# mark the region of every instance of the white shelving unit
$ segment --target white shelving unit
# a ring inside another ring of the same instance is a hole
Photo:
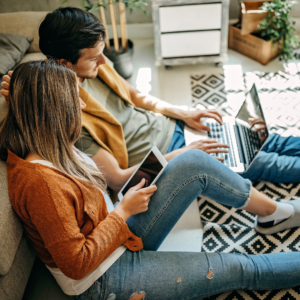
[[[227,60],[228,19],[229,9],[229,0],[153,0],[152,3],[155,44],[156,66],[164,65],[168,66],[184,64],[192,64],[204,62],[222,63]]]

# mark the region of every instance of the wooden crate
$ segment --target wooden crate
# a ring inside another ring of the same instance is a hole
[[[261,0],[263,1],[242,1],[241,4],[241,35],[246,35],[256,31],[257,26],[267,15],[267,13],[260,10],[259,9],[263,4],[265,2],[270,2],[272,1],[267,1]]]
[[[259,62],[264,65],[277,56],[278,56],[278,49],[277,45],[272,46],[272,41],[266,41],[260,38],[250,34],[248,35],[241,35],[241,29],[237,28],[235,24],[234,26],[229,26],[229,40],[228,47],[249,57]]]

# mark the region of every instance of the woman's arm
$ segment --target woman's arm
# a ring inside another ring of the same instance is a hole
[[[143,189],[143,182],[128,191],[120,204],[104,218],[102,211],[104,200],[99,202],[102,193],[96,188],[90,185],[82,185],[65,175],[63,176],[56,174],[52,171],[38,169],[42,171],[31,174],[30,178],[19,178],[22,188],[16,196],[26,200],[26,206],[18,213],[29,231],[29,236],[35,236],[35,241],[41,239],[38,243],[44,246],[49,252],[57,267],[68,277],[77,280],[81,279],[91,272],[119,247],[125,243],[133,235],[124,221],[132,215],[146,211],[151,197],[156,189],[156,185]],[[140,240],[135,238],[136,250],[140,249],[142,245]],[[33,224],[37,232],[33,233]],[[26,216],[21,214],[26,212]]]

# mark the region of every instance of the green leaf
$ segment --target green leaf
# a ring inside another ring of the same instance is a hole
[[[264,2],[260,9],[268,13],[265,19],[261,21],[257,28],[264,31],[259,35],[266,40],[272,40],[272,45],[277,44],[280,54],[280,59],[285,60],[292,59],[293,55],[292,54],[295,48],[299,46],[298,38],[295,34],[295,21],[292,20],[290,14],[291,9],[295,2],[296,1],[282,0],[273,0],[271,3]]]

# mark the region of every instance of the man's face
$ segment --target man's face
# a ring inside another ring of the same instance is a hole
[[[78,61],[74,66],[73,64],[73,69],[76,73],[79,78],[87,78],[91,79],[96,77],[98,72],[98,66],[105,63],[105,58],[103,54],[103,51],[105,44],[102,40],[93,48],[85,48],[80,51],[81,55]]]

